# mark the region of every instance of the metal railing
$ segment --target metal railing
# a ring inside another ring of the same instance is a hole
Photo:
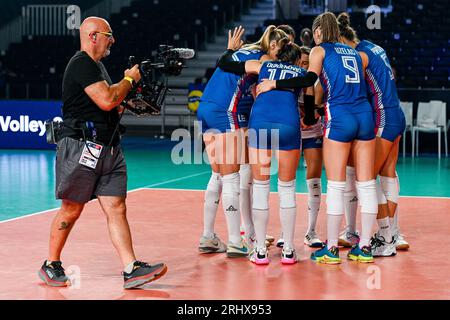
[[[104,0],[84,11],[80,11],[78,17],[72,17],[78,14],[76,7],[70,4],[62,5],[30,5],[22,7],[22,15],[18,17],[0,29],[0,50],[6,50],[12,42],[20,42],[23,36],[34,35],[39,36],[66,35],[70,34],[79,27],[78,23],[88,16],[98,16],[108,18],[111,14],[118,13],[123,7],[131,5],[131,0]],[[70,21],[67,20],[75,18],[76,25],[69,25]]]

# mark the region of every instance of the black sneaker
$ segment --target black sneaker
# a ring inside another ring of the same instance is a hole
[[[44,281],[47,285],[57,287],[64,287],[70,285],[70,280],[65,274],[64,269],[61,261],[52,261],[48,266],[46,261],[45,261],[38,273],[38,275],[42,281]]]
[[[167,266],[163,263],[156,264],[154,265],[150,265],[144,262],[139,261],[135,261],[134,264],[133,271],[130,273],[123,272],[124,280],[124,288],[129,289],[137,287],[149,282],[156,280],[163,276],[167,271]]]

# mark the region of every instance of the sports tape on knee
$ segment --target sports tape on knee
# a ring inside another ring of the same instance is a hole
[[[398,179],[396,178],[387,177],[383,176],[380,176],[381,187],[385,195],[387,200],[398,204],[399,192]]]
[[[327,197],[326,201],[327,205],[327,214],[332,215],[344,215],[344,194],[346,185],[346,181],[332,181],[328,180],[327,185]]]
[[[296,207],[295,186],[295,179],[290,181],[286,182],[279,180],[278,181],[278,191],[280,204],[280,208],[294,208]]]
[[[262,210],[268,210],[269,208],[269,204],[270,184],[270,180],[263,181],[259,180],[253,179],[253,198],[252,207],[253,209]]]
[[[240,178],[240,188],[243,189],[250,189],[251,185],[252,179],[251,169],[249,164],[242,164],[240,167],[240,172],[239,170]]]
[[[373,178],[372,180],[361,182],[357,181],[356,186],[358,190],[359,199],[361,207],[361,213],[378,214],[378,202],[376,188],[376,182]]]

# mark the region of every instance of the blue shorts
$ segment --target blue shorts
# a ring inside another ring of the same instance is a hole
[[[325,127],[325,133],[324,137],[328,138],[328,139],[340,142],[350,142],[354,140],[360,140],[367,141],[375,138],[374,120],[372,111],[366,111],[357,113],[350,110],[358,107],[336,106],[332,108],[326,108]]]
[[[375,129],[376,136],[387,140],[393,143],[397,137],[403,134],[406,124],[404,113],[400,107],[390,108],[381,109],[374,113]]]
[[[261,149],[284,150],[291,150],[300,149],[301,141],[301,134],[300,125],[294,127],[286,124],[267,122],[254,122],[252,121],[249,126],[248,134],[249,146],[253,148]]]
[[[229,111],[225,108],[219,106],[214,103],[202,101],[199,105],[197,112],[197,120],[201,123],[202,127],[202,131],[204,134],[207,130],[211,130],[213,129],[222,133],[229,131],[234,131],[239,129],[248,127],[249,111],[242,111],[238,113],[233,112]]]
[[[303,150],[310,149],[321,149],[323,146],[323,139],[322,137],[318,137],[316,138],[312,138],[302,139],[302,148]]]

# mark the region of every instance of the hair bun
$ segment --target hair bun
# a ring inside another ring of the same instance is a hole
[[[339,14],[337,19],[339,23],[342,27],[346,28],[350,26],[350,17],[348,13],[346,12],[342,12],[344,13]]]

